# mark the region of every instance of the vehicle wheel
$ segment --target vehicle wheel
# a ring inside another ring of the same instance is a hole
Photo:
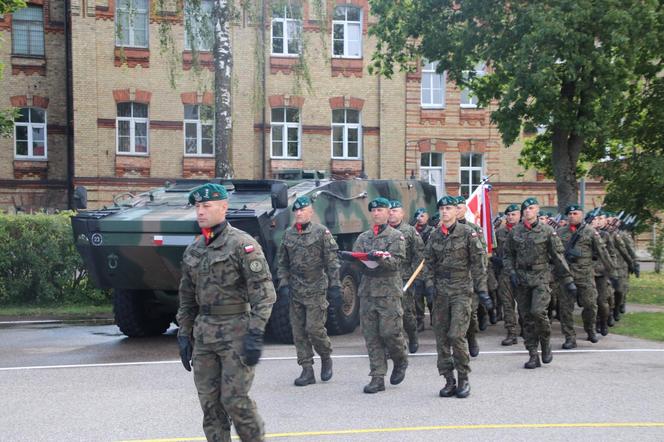
[[[293,342],[292,330],[289,315],[289,310],[290,296],[278,296],[276,301],[273,305],[271,316],[269,320],[267,328],[270,336],[279,342],[287,344],[292,344]]]
[[[326,325],[329,335],[339,335],[353,332],[359,323],[359,299],[358,294],[359,280],[359,276],[348,264],[343,264],[340,269],[341,291],[341,295],[342,301],[341,305],[334,305],[330,304],[328,308],[328,319]]]
[[[113,307],[115,322],[123,333],[129,337],[142,337],[159,335],[164,333],[169,327],[173,318],[172,315],[167,315],[155,308],[155,297],[153,291],[126,290],[115,289],[113,299]]]

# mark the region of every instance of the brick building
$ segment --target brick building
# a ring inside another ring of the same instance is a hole
[[[214,173],[212,126],[209,115],[212,102],[212,57],[208,42],[198,36],[186,37],[184,22],[191,17],[194,28],[201,23],[181,10],[179,0],[163,0],[163,9],[156,8],[157,0],[70,0],[70,27],[66,26],[65,0],[30,0],[27,8],[0,18],[0,59],[5,65],[0,108],[14,107],[22,111],[13,138],[0,139],[0,207],[7,208],[67,207],[67,190],[83,184],[87,189],[91,208],[110,203],[113,195],[125,191],[137,192],[179,177],[211,177]],[[384,179],[420,176],[436,184],[441,192],[469,194],[482,175],[491,175],[494,202],[501,206],[534,194],[546,205],[555,206],[555,186],[533,171],[523,171],[517,164],[519,144],[505,149],[495,126],[489,123],[489,109],[477,108],[471,91],[461,91],[429,62],[412,74],[397,73],[391,80],[369,75],[367,69],[375,43],[367,32],[373,21],[367,0],[307,0],[299,7],[270,6],[266,0],[264,9],[252,5],[239,11],[232,26],[233,68],[232,94],[233,120],[231,157],[236,178],[280,177],[295,170],[319,170],[336,177],[365,175]],[[587,184],[586,203],[598,202],[604,189],[597,183]],[[164,52],[160,43],[166,23],[175,48]],[[191,40],[198,39],[200,71],[193,68]],[[71,125],[67,125],[67,81],[71,86]],[[69,70],[65,47],[69,40],[71,51]],[[202,0],[204,11],[211,8],[210,0]],[[303,51],[306,62],[302,65],[298,54]],[[169,84],[173,74],[177,86]]]

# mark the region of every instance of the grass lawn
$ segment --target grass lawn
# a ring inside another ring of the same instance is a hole
[[[621,320],[611,329],[612,333],[653,340],[664,341],[664,313],[654,312],[637,312],[633,313],[628,313],[622,316]]]
[[[636,278],[632,275],[630,276],[629,283],[630,286],[627,297],[627,302],[632,303],[645,304],[664,305],[664,273],[657,274],[653,272],[642,273],[640,278]]]
[[[111,317],[112,313],[112,307],[110,304],[106,305],[89,305],[73,304],[71,305],[45,306],[0,306],[0,318],[10,319],[25,318],[29,319],[36,318],[61,319],[73,319],[102,318]]]

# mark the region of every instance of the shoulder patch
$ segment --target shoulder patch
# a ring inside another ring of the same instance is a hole
[[[557,236],[557,232],[554,230],[553,232],[552,230],[552,234],[553,236]]]
[[[250,253],[254,251],[255,249],[253,245],[249,244],[250,245],[245,245],[244,248],[245,253]]]
[[[327,235],[331,235],[331,233],[327,228],[325,231],[326,236]]]
[[[478,236],[477,232],[473,231],[471,234],[472,237],[476,237]]]
[[[262,271],[263,269],[263,264],[258,260],[254,260],[250,262],[249,267],[252,272],[257,273]]]
[[[400,235],[400,240],[405,240],[405,237],[402,235]]]

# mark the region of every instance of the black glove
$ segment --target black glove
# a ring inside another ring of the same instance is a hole
[[[480,303],[488,310],[494,309],[493,308],[493,302],[491,298],[488,294],[488,293],[484,291],[479,291],[481,292],[477,292],[477,294],[480,300]]]
[[[613,277],[609,277],[609,280],[614,290],[618,290],[619,286],[619,282],[618,278]]]
[[[286,297],[290,296],[290,287],[287,285],[283,285],[285,286],[281,286],[278,290],[278,295],[281,297]]]
[[[329,303],[334,306],[340,306],[342,301],[341,296],[341,288],[338,286],[333,286],[328,288],[327,293],[327,298]]]
[[[634,275],[637,277],[635,278],[640,278],[640,264],[639,262],[635,262],[634,265]]]
[[[248,366],[253,366],[257,364],[260,358],[262,352],[263,346],[263,334],[260,330],[254,329],[250,329],[244,338],[244,354],[245,364]]]
[[[513,288],[515,288],[519,286],[519,279],[517,274],[515,271],[511,271],[510,274],[510,282]]]
[[[191,371],[192,369],[190,363],[192,357],[193,349],[193,345],[191,339],[187,336],[177,336],[178,345],[182,364],[187,371]]]
[[[577,287],[574,282],[571,282],[567,284],[566,283],[565,288],[569,295],[575,298],[579,307],[583,307],[580,301],[579,295]]]
[[[436,296],[437,292],[435,286],[425,287],[425,295],[427,299],[427,304],[432,304],[433,302],[433,298]]]

